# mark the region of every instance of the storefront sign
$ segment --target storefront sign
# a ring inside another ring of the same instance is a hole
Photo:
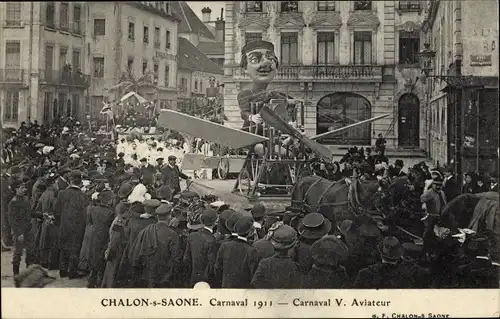
[[[471,55],[471,61],[470,65],[473,66],[491,66],[492,64],[492,56],[490,55]]]

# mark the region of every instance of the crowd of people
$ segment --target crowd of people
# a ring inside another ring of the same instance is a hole
[[[58,270],[61,278],[75,279],[87,277],[87,288],[189,288],[201,284],[218,288],[498,288],[498,261],[491,258],[491,248],[488,236],[469,230],[462,230],[458,235],[437,222],[431,232],[447,248],[438,255],[416,239],[412,242],[404,242],[379,224],[367,214],[360,214],[351,220],[333,221],[325,218],[322,211],[304,213],[297,224],[290,223],[285,212],[269,210],[262,202],[240,209],[209,194],[200,194],[180,187],[180,179],[190,179],[178,169],[176,156],[161,157],[153,164],[143,157],[134,165],[125,162],[123,152],[117,152],[118,141],[90,135],[75,121],[49,126],[40,126],[35,123],[25,124],[5,139],[2,157],[2,250],[13,250],[12,270],[17,286],[25,287],[26,272],[20,272],[23,253],[28,270],[47,277],[45,270]],[[417,166],[430,182],[421,189],[408,187],[404,200],[387,204],[382,195],[380,210],[393,209],[405,203],[415,211],[424,211],[418,221],[425,224],[430,216],[439,216],[445,205],[462,192],[477,192],[497,189],[497,176],[484,177],[472,187],[472,180],[462,186],[455,184],[451,168],[431,170],[422,163]],[[351,148],[338,163],[311,162],[312,171],[333,181],[359,174],[361,179],[379,181],[379,194],[388,194],[395,180],[405,174],[403,160],[397,160],[391,167],[382,149],[377,148],[373,156],[370,149]],[[43,286],[40,280],[30,286]]]

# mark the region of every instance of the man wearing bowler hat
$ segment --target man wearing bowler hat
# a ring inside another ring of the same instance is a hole
[[[325,236],[315,242],[311,247],[311,253],[314,263],[310,271],[304,278],[302,287],[309,289],[338,289],[348,287],[350,283],[346,270],[341,263],[346,261],[348,254],[348,247],[336,236]]]
[[[392,236],[387,236],[377,247],[379,251],[382,261],[380,262],[360,270],[353,284],[353,288],[363,289],[388,289],[392,288],[403,289],[407,289],[413,287],[413,279],[401,266],[401,259],[404,253],[404,249],[398,239]]]
[[[280,225],[276,229],[270,230],[272,233],[270,237],[271,242],[274,247],[276,254],[268,258],[262,259],[259,263],[252,280],[252,287],[259,289],[286,289],[299,288],[301,281],[301,275],[297,264],[289,257],[288,252],[291,249],[297,244],[297,232],[291,227],[287,225]]]
[[[300,271],[305,274],[309,272],[314,263],[311,252],[311,246],[318,240],[329,233],[332,227],[331,222],[319,213],[308,213],[303,219],[299,225],[298,230],[299,238],[299,242],[295,249],[295,260],[298,264]]]

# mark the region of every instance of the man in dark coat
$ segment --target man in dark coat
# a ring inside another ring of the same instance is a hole
[[[162,175],[163,183],[169,186],[173,191],[173,196],[174,196],[181,191],[179,178],[186,179],[190,179],[190,177],[181,172],[179,168],[176,164],[176,157],[172,155],[168,157],[168,165],[163,168]]]
[[[202,213],[201,218],[201,223],[203,224],[203,228],[189,234],[183,260],[184,265],[190,269],[191,273],[190,285],[193,286],[198,282],[206,282],[213,285],[214,274],[213,273],[215,262],[217,255],[217,246],[214,234],[214,227],[217,221],[217,211],[211,208],[205,208]]]
[[[404,253],[404,249],[397,238],[390,236],[385,238],[378,248],[382,259],[382,261],[366,268],[360,270],[353,284],[353,288],[362,289],[405,289],[412,288],[414,284],[414,280],[401,266],[401,259]]]
[[[268,258],[262,259],[259,263],[251,282],[252,287],[259,289],[286,289],[299,288],[302,281],[298,266],[289,256],[288,251],[297,244],[297,232],[291,227],[287,225],[282,225],[275,230],[274,230],[271,236],[271,242],[276,252],[274,256]]]
[[[38,253],[39,261],[42,266],[51,270],[58,269],[59,258],[58,239],[58,233],[59,225],[56,224],[54,213],[56,198],[56,193],[54,175],[50,174],[47,180],[48,187],[42,194],[39,199],[36,207],[36,211],[41,213],[43,217],[43,221],[39,238],[38,247]]]
[[[254,231],[253,223],[253,219],[249,213],[245,215],[241,214],[234,227],[230,227],[226,221],[226,227],[237,235],[234,239],[222,242],[218,251],[215,266],[215,270],[216,278],[221,278],[221,288],[234,288],[241,289],[250,288],[253,274],[252,268],[255,264],[254,258],[256,258],[253,247],[249,243],[248,237],[252,236]]]
[[[26,194],[27,190],[25,184],[20,181],[16,181],[11,187],[15,191],[15,195],[8,204],[8,217],[12,232],[14,241],[13,250],[13,258],[12,262],[14,275],[20,274],[19,273],[20,264],[23,251],[26,247],[26,257],[25,259],[27,267],[34,262],[34,251],[32,251],[34,239],[31,232],[31,217],[29,203]]]
[[[454,173],[453,172],[453,168],[450,166],[446,166],[448,167],[444,167],[443,171],[444,175],[444,180],[442,186],[442,190],[445,194],[446,202],[450,202],[451,201],[456,197],[460,195],[461,191],[461,187],[462,186],[457,183],[457,179]]]
[[[6,174],[2,174],[1,181],[1,208],[1,220],[2,250],[8,250],[11,245],[12,245],[13,241],[11,230],[8,217],[8,205],[12,198],[14,197],[15,193],[11,188],[11,186],[13,179],[9,173],[4,173]]]
[[[348,248],[342,241],[335,236],[324,236],[313,244],[311,248],[311,252],[314,262],[313,266],[307,275],[303,279],[303,283],[301,288],[314,289],[338,289],[347,288],[350,284],[346,270],[341,264],[341,262],[345,261],[348,255]]]
[[[61,278],[68,276],[71,279],[82,277],[77,271],[79,255],[85,232],[86,224],[86,208],[88,204],[88,197],[81,191],[80,186],[82,182],[81,174],[78,170],[71,173],[71,185],[66,189],[60,190],[58,194],[54,211],[56,219],[60,221],[60,234],[59,238],[60,260],[59,270]]]
[[[114,213],[110,206],[114,196],[112,191],[104,190],[98,194],[98,205],[91,208],[89,216],[88,225],[93,225],[93,229],[90,241],[90,265],[91,271],[88,280],[88,288],[95,288],[100,286],[105,266],[105,250],[106,250],[109,238],[109,230],[114,218]]]
[[[68,166],[64,166],[60,168],[58,172],[59,176],[56,180],[55,185],[56,192],[58,192],[62,190],[64,190],[69,186],[68,179],[70,175],[71,171]]]
[[[138,286],[146,288],[168,288],[173,286],[173,274],[175,270],[175,265],[179,265],[179,259],[181,255],[179,252],[179,236],[169,225],[172,207],[170,204],[162,204],[156,209],[157,223],[148,226],[140,232],[130,252],[129,256],[132,266],[137,270],[138,278]]]

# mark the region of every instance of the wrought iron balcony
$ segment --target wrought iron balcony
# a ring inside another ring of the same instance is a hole
[[[90,76],[77,71],[78,72],[73,72],[58,70],[40,70],[40,82],[42,83],[54,85],[71,86],[83,88],[88,88],[90,81]]]
[[[12,69],[9,68],[5,69],[0,69],[0,82],[5,83],[23,83],[23,80],[24,70],[19,68],[14,68]]]
[[[382,66],[368,65],[299,65],[295,66],[280,66],[276,73],[275,80],[282,81],[300,81],[333,82],[352,82],[356,81],[367,82],[381,82],[382,78]],[[243,70],[238,67],[235,70],[235,79],[245,81],[249,81],[250,80]]]

